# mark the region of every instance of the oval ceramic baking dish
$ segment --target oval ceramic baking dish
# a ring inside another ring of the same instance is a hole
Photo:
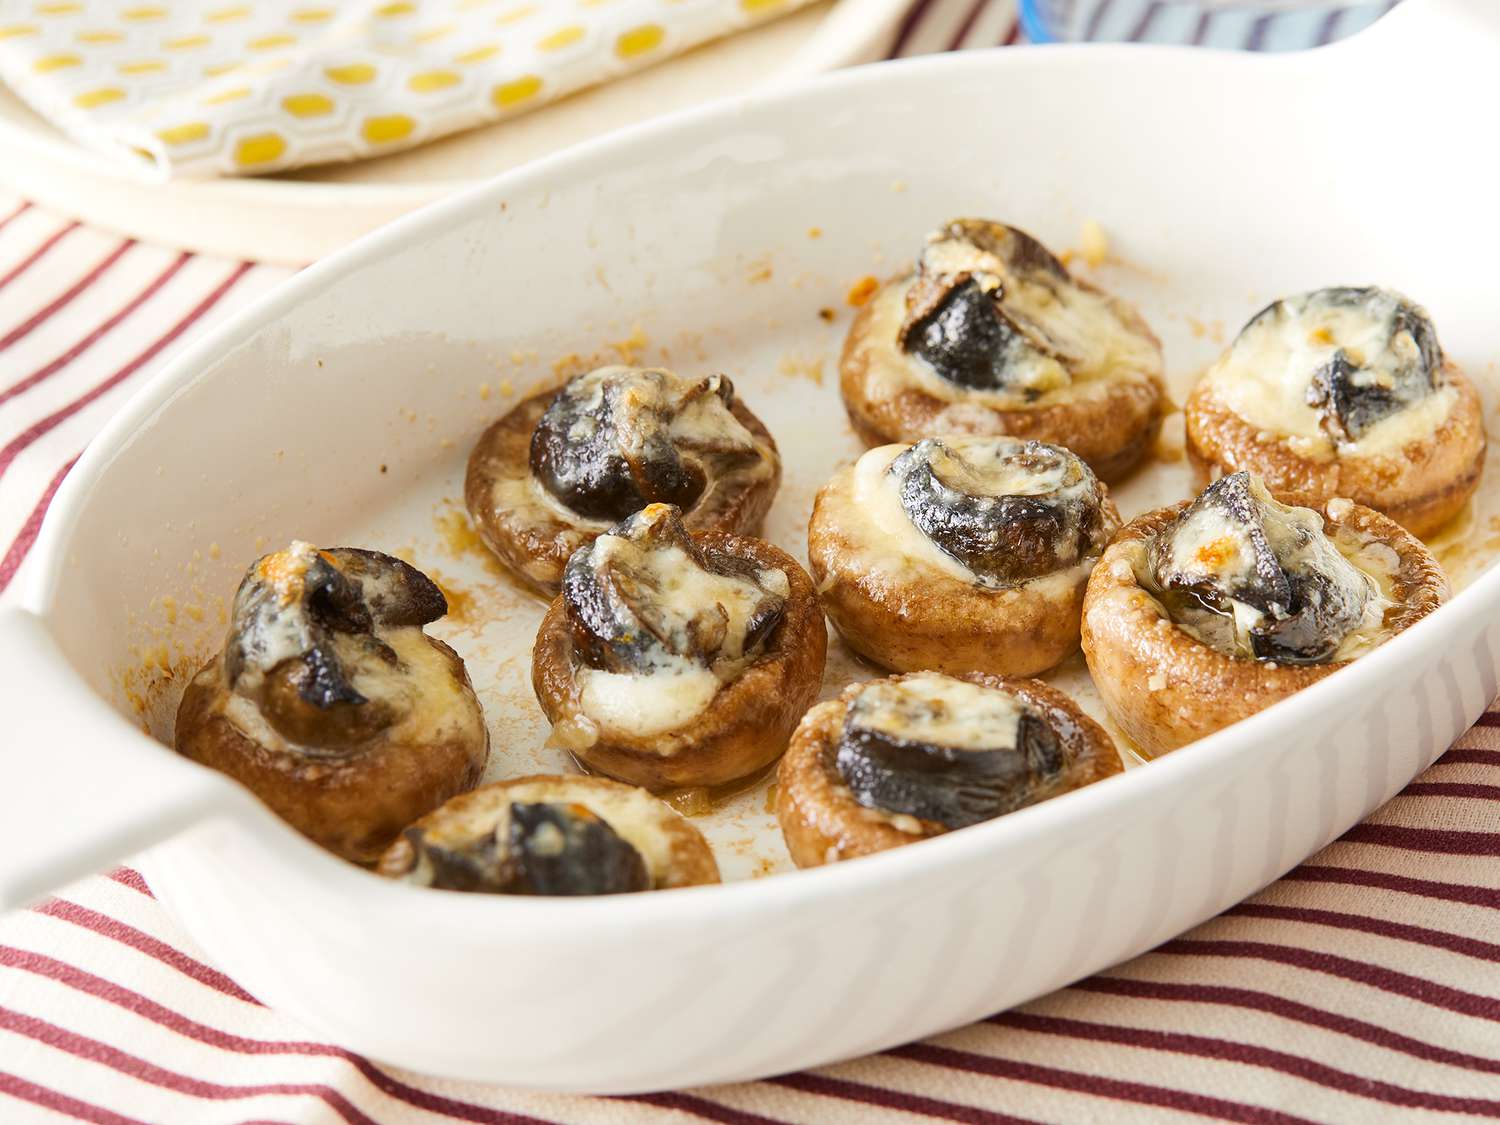
[[[405,551],[460,593],[445,635],[466,657],[491,724],[495,776],[527,772],[548,752],[521,660],[542,607],[511,591],[467,548],[456,501],[466,450],[506,404],[591,351],[729,374],[778,439],[787,467],[767,535],[799,549],[813,489],[853,452],[831,376],[851,285],[901,269],[927,228],[955,214],[994,214],[1063,247],[1090,218],[1112,235],[1112,259],[1096,275],[1138,304],[1165,340],[1174,395],[1217,350],[1215,321],[1234,327],[1279,292],[1375,279],[1421,296],[1456,360],[1489,383],[1500,344],[1493,308],[1495,148],[1474,143],[1477,113],[1499,95],[1497,18],[1459,0],[1412,0],[1367,36],[1314,55],[1269,59],[1118,47],[978,53],[847,72],[790,92],[721,104],[553,157],[404,220],[313,268],[185,353],[118,416],[70,475],[48,519],[28,606],[0,619],[0,681],[7,732],[0,820],[0,900],[11,905],[140,847],[150,883],[226,973],[324,1035],[378,1059],[433,1073],[545,1088],[619,1092],[748,1078],[866,1052],[976,1019],[1144,950],[1248,895],[1385,801],[1479,714],[1496,690],[1500,574],[1449,555],[1476,573],[1457,600],[1355,665],[1241,725],[1117,778],[967,830],[864,860],[761,879],[745,877],[782,866],[760,789],[705,818],[729,884],[601,900],[514,899],[433,892],[388,882],[317,850],[234,785],[163,748],[183,675],[222,638],[217,612],[250,558],[293,537]],[[1117,493],[1126,516],[1188,487],[1185,464],[1168,461]],[[1478,517],[1495,508],[1500,482],[1491,465]],[[831,666],[829,691],[852,669]]]

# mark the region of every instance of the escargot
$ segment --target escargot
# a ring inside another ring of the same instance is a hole
[[[935,673],[920,673],[863,684],[850,694],[836,749],[835,766],[856,800],[867,807],[915,817],[954,829],[988,820],[1040,799],[1056,784],[1066,763],[1058,736],[1041,715],[1012,693]]]
[[[970,569],[982,585],[1009,587],[1072,566],[1104,549],[1114,522],[1106,516],[1100,485],[1088,467],[1068,450],[1041,442],[1001,438],[927,438],[894,458],[888,471],[898,484],[902,509],[913,524],[935,546]]]
[[[615,366],[600,368],[570,380],[549,404],[532,433],[529,456],[531,472],[538,483],[561,504],[585,518],[618,521],[652,503],[668,503],[683,509],[691,508],[703,495],[711,477],[756,468],[766,453],[733,414],[734,388],[729,378],[717,374],[695,380],[684,379],[664,370]]]
[[[416,854],[412,880],[434,888],[473,892],[557,896],[627,893],[648,890],[652,882],[641,853],[587,806],[578,802],[510,802],[508,818],[490,831],[459,841],[443,843],[429,838],[426,829],[414,825],[405,834]]]
[[[555,897],[623,894],[718,882],[719,876],[712,852],[696,827],[645,791],[597,776],[541,776],[496,782],[452,799],[405,829],[380,858],[377,873],[419,887],[474,893]]]
[[[1398,293],[1378,287],[1330,287],[1274,301],[1249,321],[1230,347],[1246,365],[1285,372],[1285,378],[1303,381],[1305,402],[1317,412],[1320,426],[1332,440],[1356,442],[1376,423],[1420,401],[1436,389],[1444,359],[1433,324],[1424,310]]]
[[[705,668],[741,661],[755,653],[781,620],[786,608],[785,575],[761,573],[749,559],[721,553],[710,555],[687,532],[677,507],[651,504],[572,557],[563,574],[563,597],[579,656],[593,668],[620,673],[649,673],[686,660]]]
[[[1204,641],[1227,653],[1292,664],[1318,663],[1331,659],[1347,636],[1382,614],[1384,602],[1372,579],[1352,564],[1325,534],[1321,517],[1314,511],[1277,502],[1258,479],[1242,471],[1217,480],[1160,533],[1150,547],[1150,566],[1163,600],[1175,619]]]
[[[317,549],[297,541],[288,550],[267,555],[248,570],[235,595],[222,667],[229,691],[254,701],[262,717],[283,737],[308,750],[338,752],[394,724],[410,701],[398,677],[380,674],[398,666],[397,652],[380,636],[387,629],[424,626],[447,614],[447,602],[438,587],[423,573],[399,559],[378,552],[354,548]]]
[[[924,360],[942,379],[969,389],[1014,390],[1030,398],[1072,382],[1072,371],[1085,361],[1086,351],[1067,318],[1066,297],[1075,285],[1065,267],[1042,243],[1019,229],[988,220],[958,219],[930,234],[919,258],[917,276],[906,297],[906,313],[896,341],[909,354]]]

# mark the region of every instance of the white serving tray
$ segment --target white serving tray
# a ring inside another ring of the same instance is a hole
[[[323,256],[400,215],[540,156],[663,114],[754,89],[771,89],[806,76],[883,57],[910,0],[820,0],[805,9],[710,43],[658,65],[548,105],[526,115],[462,133],[387,157],[263,177],[157,182],[60,134],[2,84],[0,93],[0,184],[9,192],[88,223],[157,244],[254,261],[299,266]]]
[[[1153,946],[1257,890],[1392,796],[1480,713],[1495,693],[1500,574],[1493,571],[1500,478],[1492,464],[1476,511],[1438,546],[1466,589],[1451,606],[1310,690],[1208,740],[1074,794],[932,841],[823,869],[790,873],[760,785],[702,818],[730,885],[587,902],[447,894],[391,884],[318,851],[232,783],[164,750],[182,680],[223,638],[222,610],[248,560],[293,536],[403,551],[455,593],[456,619],[438,628],[466,658],[492,727],[494,777],[558,767],[528,685],[529,645],[542,607],[490,571],[456,507],[466,452],[488,421],[555,371],[597,355],[727,372],[778,439],[787,468],[767,534],[800,557],[813,492],[857,448],[839,406],[833,369],[854,282],[903,269],[930,225],[957,214],[998,216],[1066,248],[1090,218],[1111,234],[1114,259],[1093,276],[1137,302],[1164,340],[1176,397],[1244,319],[1278,293],[1379,279],[1427,303],[1449,352],[1476,376],[1492,411],[1500,340],[1487,278],[1500,242],[1489,216],[1499,156],[1470,142],[1471,114],[1500,95],[1500,20],[1455,0],[1411,0],[1370,34],[1320,53],[1272,58],[1135,48],[1008,50],[869,68],[679,116],[545,160],[407,219],[311,269],[183,354],[121,413],[70,474],[46,522],[26,612],[0,616],[0,704],[10,723],[0,821],[0,904],[13,903],[148,844],[167,841],[142,860],[153,888],[227,974],[322,1035],[381,1060],[436,1074],[546,1088],[618,1092],[749,1078],[876,1050],[1011,1006]],[[1168,460],[1117,490],[1125,514],[1189,492],[1184,464]],[[1396,66],[1441,69],[1446,81],[1376,82]],[[864,673],[833,645],[826,691]],[[1098,712],[1077,660],[1054,677]],[[1420,154],[1441,153],[1440,181]]]

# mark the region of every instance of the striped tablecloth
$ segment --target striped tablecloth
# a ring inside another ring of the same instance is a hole
[[[1248,1123],[1500,1116],[1500,714],[1492,712],[1434,767],[1365,823],[1261,894],[1147,955],[1029,1005],[947,1035],[860,1060],[750,1084],[614,1099],[553,1096],[430,1079],[380,1066],[316,1039],[214,970],[130,868],[81,882],[37,909],[0,918],[0,1122],[83,1120],[99,1122],[636,1122],[663,1118],[722,1122],[1109,1121],[1206,1117]],[[49,498],[89,437],[183,338],[278,283],[288,271],[135,244],[15,200],[0,202],[0,591],[23,566]],[[1011,0],[926,0],[902,29],[901,53],[1001,43],[1017,36]]]

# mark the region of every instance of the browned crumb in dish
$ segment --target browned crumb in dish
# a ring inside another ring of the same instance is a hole
[[[1422,543],[1389,518],[1344,498],[1320,502],[1290,494],[1275,499],[1257,478],[1242,472],[1220,479],[1196,499],[1143,514],[1123,529],[1093,572],[1085,598],[1082,641],[1090,672],[1114,720],[1144,753],[1154,756],[1190,743],[1259,711],[1349,664],[1433,611],[1447,596],[1447,579]]]
[[[850,329],[841,360],[841,391],[854,430],[871,446],[954,434],[1007,435],[1070,447],[1105,481],[1117,480],[1135,467],[1150,450],[1161,420],[1164,396],[1160,345],[1134,307],[1073,276],[1042,244],[1018,229],[983,220],[961,218],[929,234],[914,272],[885,284],[863,308]]]
[[[647,792],[603,778],[571,776],[533,776],[495,783],[454,798],[410,827],[382,854],[377,873],[423,887],[481,893],[562,896],[613,894],[667,889],[720,882],[713,852],[697,829]]]
[[[529,397],[485,431],[470,457],[465,484],[465,506],[488,547],[525,582],[548,595],[556,594],[567,558],[610,527],[652,502],[679,506],[689,530],[752,533],[759,528],[780,483],[780,460],[770,433],[735,394],[732,383],[720,374],[692,380],[662,369],[609,366],[577,375],[561,387]]]
[[[591,770],[656,790],[725,784],[759,771],[779,757],[798,718],[819,692],[826,653],[826,629],[810,579],[790,556],[762,540],[716,533],[690,537],[676,508],[652,504],[575,553],[563,578],[563,591],[544,617],[533,654],[533,685],[547,718],[554,724],[553,741]]]
[[[809,560],[824,610],[851,648],[879,665],[899,671],[983,672],[1030,677],[1054,666],[1077,649],[1084,587],[1090,571],[1121,522],[1106,489],[1077,455],[1059,447],[1007,437],[958,436],[875,448],[838,473],[818,494],[809,526]]]
[[[818,704],[805,715],[779,768],[776,809],[790,854],[799,867],[810,867],[866,855],[986,821],[1089,784],[1121,771],[1119,756],[1107,734],[1062,693],[1035,680],[1008,680],[977,673],[958,677],[923,671],[850,686],[835,700]]]
[[[1455,516],[1478,488],[1486,447],[1481,404],[1472,382],[1443,353],[1427,312],[1400,294],[1377,287],[1333,287],[1279,299],[1252,318],[1192,392],[1185,406],[1188,451],[1202,481],[1244,469],[1259,475],[1273,492],[1293,492],[1323,501],[1342,496],[1386,514],[1418,536],[1429,535]]]
[[[236,594],[225,648],[194,677],[179,707],[175,739],[177,752],[237,779],[303,834],[348,860],[371,863],[405,825],[478,781],[488,756],[488,734],[463,662],[451,648],[422,630],[447,612],[440,590],[423,573],[394,557],[355,548],[318,549],[296,541],[288,549],[265,556],[249,569]]]

